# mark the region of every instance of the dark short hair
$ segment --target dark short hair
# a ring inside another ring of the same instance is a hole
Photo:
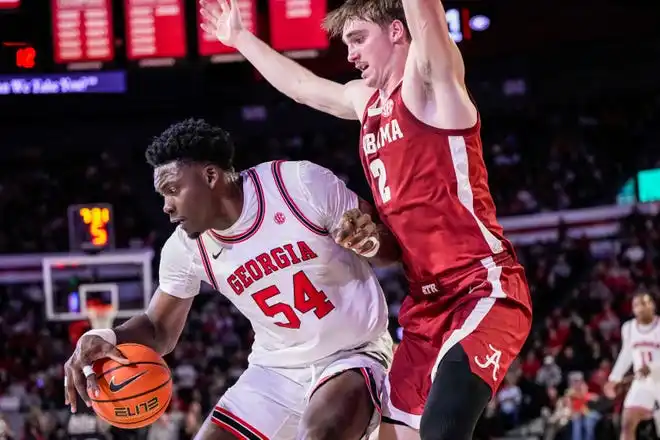
[[[171,162],[208,163],[216,165],[225,170],[233,170],[234,145],[227,131],[209,124],[204,120],[190,118],[172,125],[153,140],[146,150],[145,156],[148,163],[155,168]]]

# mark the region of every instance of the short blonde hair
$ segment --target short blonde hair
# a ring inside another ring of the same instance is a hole
[[[349,20],[356,19],[360,19],[372,22],[381,26],[386,26],[396,20],[401,21],[406,29],[406,34],[409,34],[401,0],[347,0],[342,6],[328,13],[323,22],[323,28],[333,37],[341,36],[345,25]]]

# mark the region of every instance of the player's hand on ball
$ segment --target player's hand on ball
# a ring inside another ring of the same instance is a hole
[[[76,413],[76,392],[79,394],[88,407],[91,406],[90,396],[97,394],[99,390],[95,375],[92,370],[92,366],[95,361],[105,358],[109,358],[121,364],[126,364],[130,363],[115,346],[109,343],[100,337],[95,335],[83,335],[78,342],[72,355],[64,366],[65,404],[71,406],[71,411]]]
[[[200,26],[207,33],[214,36],[225,45],[233,47],[237,35],[244,29],[240,14],[240,10],[235,0],[200,0],[200,10],[203,20]]]
[[[343,214],[339,229],[334,234],[336,243],[361,255],[367,257],[373,257],[377,252],[380,245],[377,226],[373,221],[370,215],[363,213],[358,209],[352,209]]]

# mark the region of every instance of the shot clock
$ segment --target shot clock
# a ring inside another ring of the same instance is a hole
[[[80,251],[91,252],[114,248],[115,241],[114,232],[114,217],[112,205],[104,203],[89,204],[71,205],[68,209],[69,237],[70,251]]]

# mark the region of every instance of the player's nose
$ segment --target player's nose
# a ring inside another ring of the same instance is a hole
[[[171,217],[174,212],[174,209],[171,203],[168,203],[168,201],[165,201],[163,207],[163,212]]]
[[[358,59],[358,55],[356,51],[352,50],[349,49],[347,57],[348,62],[353,63],[355,63]]]

